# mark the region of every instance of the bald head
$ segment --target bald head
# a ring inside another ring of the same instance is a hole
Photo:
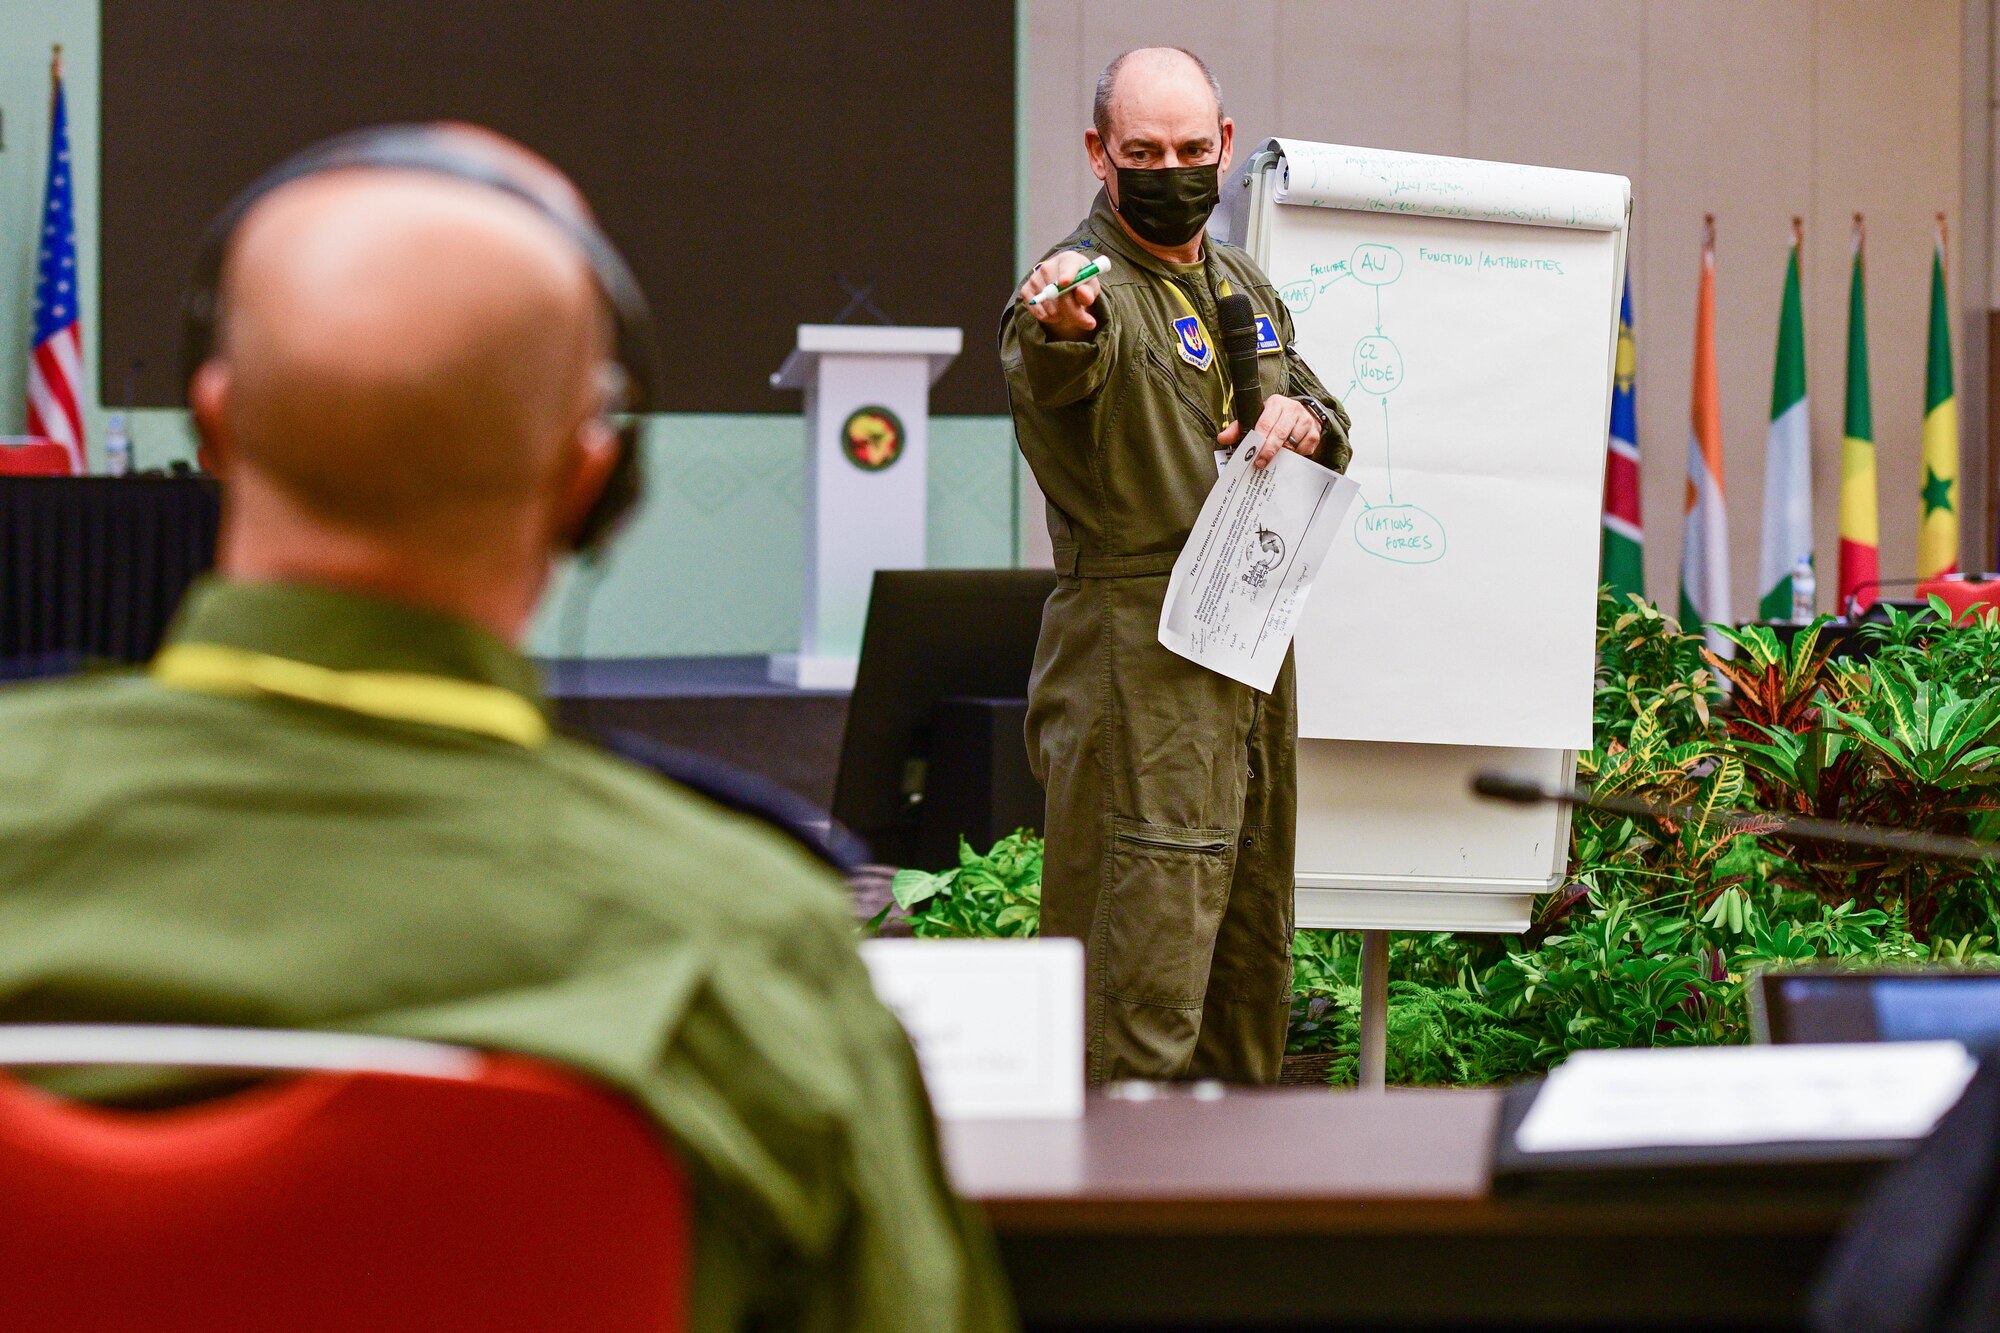
[[[1093,104],[1093,124],[1099,137],[1109,145],[1118,143],[1116,130],[1121,101],[1127,95],[1148,114],[1166,103],[1174,110],[1199,114],[1212,125],[1219,125],[1224,115],[1220,84],[1201,58],[1183,47],[1148,47],[1129,50],[1114,58],[1104,69],[1097,82]]]
[[[529,205],[487,186],[427,172],[360,167],[321,173],[281,187],[254,205],[234,234],[223,268],[217,353],[197,374],[190,395],[203,436],[230,485],[224,554],[325,551],[378,570],[365,582],[425,584],[456,570],[464,581],[505,578],[505,569],[533,564],[536,592],[578,506],[580,452],[611,445],[600,418],[612,338],[608,314],[587,263],[571,241]],[[318,578],[313,569],[287,568],[272,576]],[[432,591],[413,600],[442,603],[451,597]]]
[[[565,434],[590,410],[593,382],[607,353],[605,321],[587,264],[556,229],[521,202],[474,183],[415,172],[356,169],[307,178],[274,193],[249,212],[231,247],[223,274],[219,360],[229,382],[225,424],[239,460],[330,519],[373,527],[411,527],[467,509],[490,510],[539,489],[557,462]]]

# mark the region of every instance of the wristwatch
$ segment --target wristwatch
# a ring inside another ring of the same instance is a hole
[[[1309,397],[1301,397],[1298,401],[1318,423],[1322,434],[1322,439],[1333,437],[1338,433],[1331,416],[1319,402]]]

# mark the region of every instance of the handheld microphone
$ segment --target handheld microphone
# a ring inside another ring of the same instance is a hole
[[[1254,308],[1248,296],[1238,293],[1218,298],[1217,312],[1220,325],[1219,338],[1232,385],[1235,416],[1245,434],[1254,429],[1262,412],[1263,398],[1258,371],[1257,335]]]
[[[2000,862],[2000,845],[1964,837],[1849,823],[1820,818],[1759,811],[1735,810],[1705,813],[1692,807],[1652,802],[1631,797],[1601,794],[1589,788],[1546,787],[1534,777],[1488,770],[1472,780],[1472,791],[1483,797],[1519,804],[1557,803],[1629,816],[1670,819],[1682,823],[1715,823],[1753,833],[1779,833],[1791,838],[1945,859]]]

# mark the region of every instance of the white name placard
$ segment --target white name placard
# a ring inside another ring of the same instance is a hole
[[[1924,1137],[1961,1096],[1978,1062],[1955,1040],[1898,1043],[1601,1050],[1578,1051],[1552,1071],[1517,1133],[1516,1144],[1524,1152],[1605,1150],[1798,1142],[1901,1140]]]
[[[900,1018],[914,1045],[937,1114],[943,1119],[1070,1118],[1082,1116],[1084,1099],[1083,1008],[1083,948],[1077,940],[1052,938],[1039,940],[938,940],[882,939],[866,941],[859,947],[878,996]]]

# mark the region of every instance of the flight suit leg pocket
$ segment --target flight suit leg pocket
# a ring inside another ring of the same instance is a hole
[[[1104,919],[1104,989],[1110,997],[1130,1003],[1199,1010],[1205,996],[1217,930],[1228,902],[1236,842],[1232,830],[1157,824],[1114,816]]]

